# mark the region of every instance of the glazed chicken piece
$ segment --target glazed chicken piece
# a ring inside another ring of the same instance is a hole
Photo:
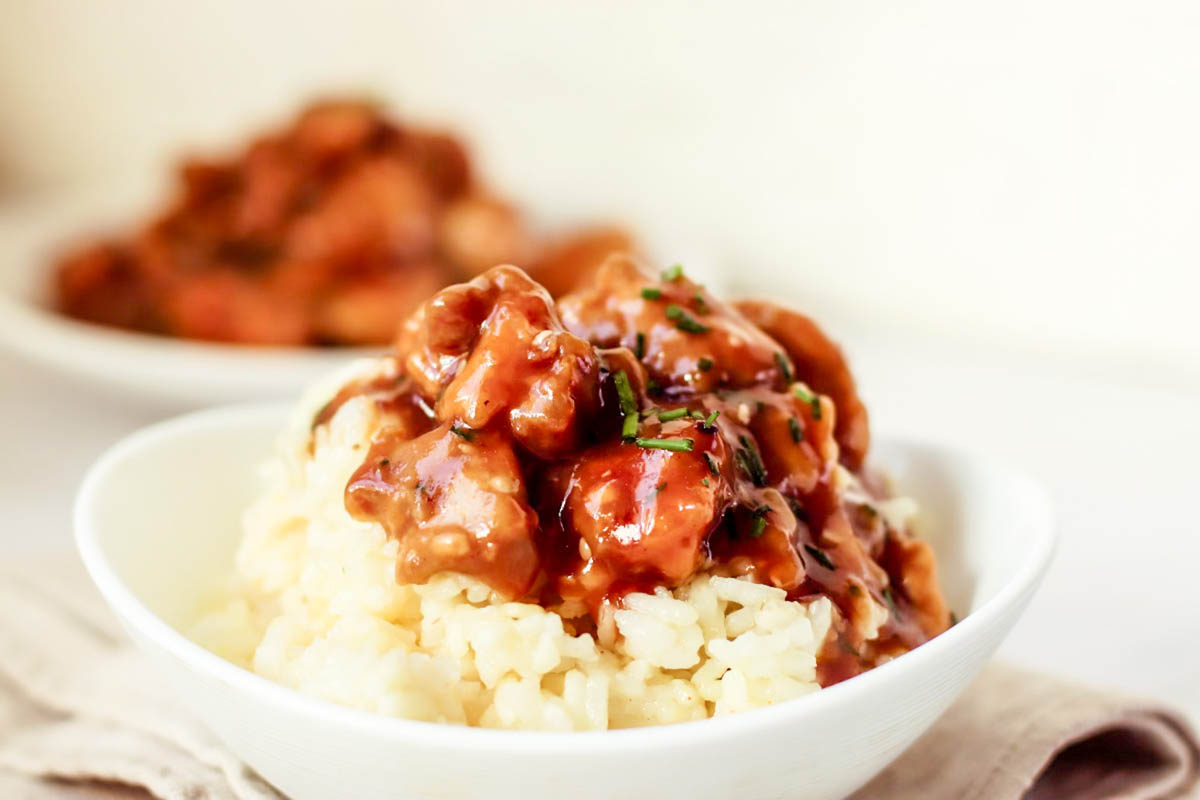
[[[477,275],[499,264],[528,263],[531,255],[532,245],[515,211],[511,206],[496,199],[475,194],[467,195],[448,204],[439,222],[438,237],[438,248],[463,276]]]
[[[538,517],[527,504],[525,486],[514,449],[502,433],[491,431],[471,431],[457,423],[445,423],[415,439],[382,438],[373,445],[368,456],[346,487],[346,506],[353,517],[379,521],[400,546],[396,573],[403,582],[421,583],[437,572],[451,570],[478,576],[506,597],[519,597],[530,591],[541,565],[535,539]]]
[[[517,442],[539,458],[554,458],[576,449],[598,404],[599,361],[593,346],[563,329],[549,294],[517,268],[502,265],[467,283],[447,288],[426,303],[403,327],[397,347],[406,372],[425,395],[434,400],[438,420],[457,420],[476,430],[501,419]]]
[[[794,366],[796,377],[818,392],[830,396],[837,411],[836,438],[841,448],[843,461],[852,471],[861,468],[869,446],[869,425],[866,409],[858,396],[855,381],[840,350],[809,317],[764,301],[742,301],[734,304],[745,318],[783,345]]]
[[[691,451],[676,451],[638,447],[619,440],[583,450],[568,461],[553,465],[546,474],[546,519],[557,517],[560,527],[557,544],[562,562],[551,570],[561,576],[555,588],[564,599],[583,599],[594,612],[614,589],[651,585],[677,586],[692,576],[707,561],[707,537],[732,501],[734,491],[717,466],[729,460],[726,445],[713,428],[707,428],[688,418],[650,426],[640,432],[650,438],[692,442]]]
[[[639,354],[650,376],[668,397],[686,397],[718,390],[784,382],[780,365],[787,359],[779,345],[748,322],[735,309],[710,295],[703,287],[687,279],[681,270],[669,269],[657,281],[647,278],[628,255],[613,255],[601,266],[591,284],[561,298],[558,305],[567,329],[601,347],[623,346]]]
[[[629,253],[635,250],[635,243],[627,231],[611,226],[580,231],[543,245],[542,251],[531,265],[529,273],[555,297],[559,297],[577,288],[591,285],[598,270],[613,254]]]

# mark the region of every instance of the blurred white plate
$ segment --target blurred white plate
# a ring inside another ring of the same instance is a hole
[[[30,360],[123,395],[134,395],[141,401],[182,409],[249,400],[291,399],[313,379],[354,358],[383,351],[359,348],[317,349],[228,345],[155,336],[80,322],[55,312],[50,301],[50,281],[55,256],[78,242],[100,234],[127,231],[159,205],[157,181],[145,179],[50,194],[5,208],[0,214],[0,345]],[[690,276],[720,292],[724,285],[699,232],[663,221],[641,232],[640,241],[656,267],[678,262],[686,265]],[[533,229],[571,230],[571,220],[530,219]]]
[[[130,221],[140,219],[146,210],[155,208],[151,183],[144,182],[60,192],[6,208],[0,216],[0,345],[34,362],[74,376],[84,382],[153,403],[182,408],[253,399],[291,398],[310,381],[348,360],[374,351],[348,348],[326,350],[230,345],[198,342],[148,335],[80,322],[52,310],[49,284],[55,256],[73,243],[101,233],[128,230]]]

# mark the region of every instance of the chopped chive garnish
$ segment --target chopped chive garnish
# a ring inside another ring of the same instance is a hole
[[[710,311],[707,303],[703,296],[700,292],[696,292],[693,296],[693,303],[698,314],[705,315]]]
[[[694,446],[694,442],[690,439],[682,438],[669,439],[637,438],[634,443],[639,447],[647,449],[657,449],[674,451],[679,452],[688,452],[692,450]]]
[[[701,372],[709,372],[715,364],[711,358],[703,357],[698,360],[698,367]]]
[[[475,432],[467,428],[461,428],[456,425],[451,427],[451,432],[468,442],[474,441],[475,436]]]
[[[784,379],[785,383],[790,384],[792,381],[792,372],[786,356],[782,352],[776,351],[774,355],[775,363]]]
[[[703,412],[699,410],[692,410],[689,415],[692,419],[701,420],[705,419],[705,416]]]
[[[649,407],[641,412],[642,419],[647,419],[654,416],[658,414],[660,410],[655,407]]]
[[[803,432],[798,420],[794,417],[790,417],[788,420],[788,424],[792,439],[794,443],[799,444],[803,438]]]
[[[821,408],[819,396],[807,390],[802,386],[797,385],[793,387],[793,392],[796,397],[810,406],[811,415],[814,420],[821,420]]]
[[[389,465],[390,459],[384,456],[379,462],[379,467],[385,467]]]
[[[798,521],[807,523],[809,518],[808,511],[796,500],[792,498],[788,498],[789,506]]]
[[[847,588],[849,595],[853,597],[857,597],[861,595],[861,590],[857,583],[850,583]]]
[[[629,414],[624,416],[622,427],[622,438],[628,440],[633,439],[637,436],[638,428],[638,415],[634,414]]]
[[[705,427],[712,428],[716,420],[720,414],[720,410],[714,410],[705,420]]]
[[[683,274],[683,267],[679,264],[675,264],[665,270],[661,274],[661,279],[665,282],[670,282],[678,280]]]
[[[665,490],[667,486],[667,482],[661,482],[655,489],[655,493],[660,493]]]
[[[660,422],[667,422],[683,418],[689,414],[688,408],[680,408],[667,411],[660,411],[658,414],[658,418]]]
[[[767,485],[767,472],[754,444],[743,434],[739,439],[743,449],[738,450],[736,457],[740,465],[756,486],[762,487]]]
[[[641,290],[641,296],[647,300],[656,301],[660,299],[662,294],[660,289],[653,287],[646,287]]]
[[[836,570],[836,565],[828,555],[822,550],[806,543],[803,548],[823,567],[828,570]]]
[[[636,333],[635,355],[639,361],[645,357],[645,335],[640,331]]]
[[[704,452],[704,457],[710,473],[714,476],[719,476],[719,466],[714,456],[708,452]]]
[[[759,538],[765,531],[767,522],[766,518],[769,508],[765,506],[760,506],[754,510],[752,525],[750,532],[751,538]]]
[[[890,609],[893,614],[898,614],[898,610],[890,587],[884,587],[881,593],[883,597],[886,601]]]
[[[637,410],[637,403],[630,384],[628,377],[624,371],[617,371],[613,377],[622,413],[626,415],[635,415]]]
[[[661,384],[657,381],[653,379],[649,379],[646,386],[647,392],[651,394],[658,394],[661,388]]]
[[[675,322],[675,327],[685,332],[698,334],[708,332],[709,328],[701,324],[691,317],[678,305],[668,305],[666,311],[667,318]]]
[[[702,478],[701,482],[704,487],[708,487],[710,486],[710,482],[708,478],[704,477],[705,478]]]
[[[958,615],[952,610],[950,612],[950,622],[951,626],[957,625],[959,621]]]

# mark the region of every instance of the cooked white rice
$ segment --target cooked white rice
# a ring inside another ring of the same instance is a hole
[[[359,466],[378,420],[373,404],[359,397],[348,402],[316,434],[315,447],[309,450],[311,416],[348,379],[378,369],[376,362],[360,362],[312,390],[297,410],[275,456],[265,467],[266,490],[246,514],[232,596],[198,622],[192,636],[211,650],[274,681],[337,703],[399,717],[499,728],[578,730],[628,727],[698,719],[772,704],[817,690],[816,657],[830,627],[831,604],[824,598],[805,604],[786,600],[782,590],[736,579],[702,575],[675,591],[629,594],[598,642],[592,635],[571,635],[562,617],[535,604],[503,601],[480,581],[447,572],[422,585],[401,585],[395,580],[396,545],[378,524],[354,520],[344,508],[344,489],[352,472]]]

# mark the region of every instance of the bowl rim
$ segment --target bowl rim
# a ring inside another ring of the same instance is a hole
[[[1051,501],[1044,489],[1025,475],[968,450],[884,435],[879,438],[903,450],[923,449],[945,456],[964,458],[1003,476],[1024,497],[1022,517],[1030,540],[1027,554],[997,593],[940,635],[909,652],[853,678],[793,700],[732,715],[669,724],[670,736],[661,735],[663,726],[594,731],[562,732],[490,729],[393,717],[348,707],[307,695],[245,669],[196,644],[152,611],[123,583],[101,546],[90,515],[106,477],[128,457],[167,438],[233,427],[272,425],[279,429],[291,405],[254,403],[218,407],[176,416],[141,428],[114,444],[90,467],[78,491],[73,510],[75,542],[86,569],[111,608],[122,621],[174,658],[185,668],[281,710],[352,730],[360,735],[420,740],[426,745],[465,748],[503,754],[531,750],[561,754],[603,751],[616,754],[698,745],[771,725],[796,714],[816,713],[885,684],[904,672],[916,673],[990,627],[1002,624],[1012,605],[1037,588],[1057,548]]]

